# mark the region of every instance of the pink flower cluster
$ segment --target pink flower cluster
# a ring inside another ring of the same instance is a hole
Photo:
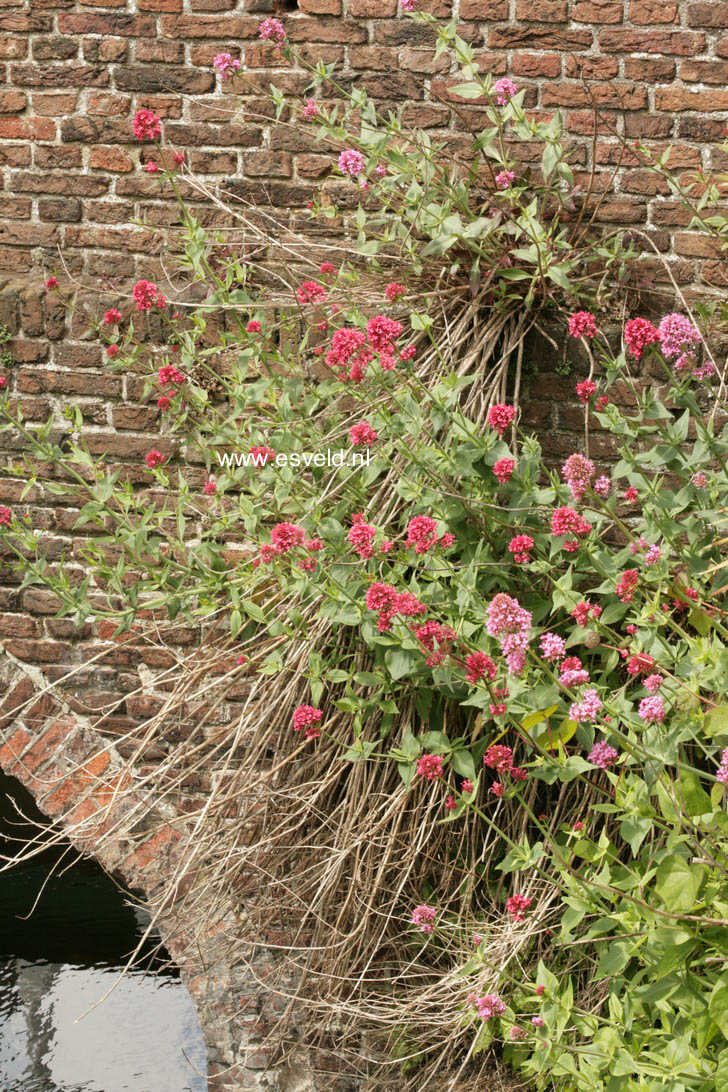
[[[354,549],[358,556],[364,559],[368,559],[372,557],[374,552],[373,543],[376,536],[376,529],[365,521],[363,514],[359,513],[352,514],[352,527],[348,535],[348,540]]]
[[[603,704],[596,690],[590,687],[584,691],[580,702],[572,704],[569,714],[569,718],[579,723],[595,721]]]
[[[716,776],[717,781],[722,783],[728,785],[728,747],[722,751],[721,763],[717,771]]]
[[[495,181],[496,185],[499,190],[505,190],[509,188],[511,184],[515,179],[516,175],[514,171],[503,169],[495,175]]]
[[[525,896],[516,894],[509,897],[506,902],[506,908],[508,913],[513,917],[515,921],[520,922],[525,920],[525,915],[532,905],[532,898]]]
[[[594,765],[602,769],[606,769],[613,765],[618,757],[618,751],[603,740],[594,744],[588,756],[588,761]]]
[[[555,633],[547,632],[540,636],[540,645],[543,658],[550,662],[561,660],[565,654],[565,643],[563,639]]]
[[[589,673],[584,667],[580,659],[575,656],[564,658],[560,666],[559,683],[565,687],[574,687],[582,685],[589,681]]]
[[[9,526],[12,516],[12,510],[8,507],[4,506],[0,506],[0,526]]]
[[[155,306],[160,309],[166,308],[167,304],[166,299],[155,283],[142,279],[133,286],[132,293],[137,310],[142,311],[148,310]]]
[[[418,759],[416,767],[417,774],[427,780],[432,781],[440,779],[443,775],[443,759],[440,755],[430,754],[425,754]]]
[[[161,386],[169,385],[180,386],[186,382],[186,376],[172,365],[165,365],[160,368],[158,372],[158,381]]]
[[[505,431],[512,423],[515,417],[516,413],[515,407],[504,403],[500,403],[492,406],[489,410],[487,416],[487,423],[498,432],[499,436],[502,437]]]
[[[531,613],[521,607],[517,600],[499,592],[492,600],[487,609],[487,632],[500,640],[501,649],[505,656],[508,671],[517,676],[524,670],[532,620]]]
[[[285,29],[281,21],[275,18],[269,17],[261,22],[258,29],[259,38],[263,40],[273,41],[281,46],[286,37]]]
[[[517,85],[508,77],[503,77],[494,82],[493,89],[496,96],[496,103],[499,105],[505,105],[518,91]]]
[[[296,524],[284,521],[274,526],[271,531],[271,543],[263,543],[260,548],[260,557],[253,560],[253,566],[257,567],[260,563],[270,563],[277,557],[285,556],[295,550],[302,549],[307,555],[298,561],[299,567],[305,571],[311,572],[315,567],[314,559],[310,555],[320,552],[324,545],[323,540],[315,538],[309,540],[304,529]]]
[[[419,926],[421,932],[428,934],[433,931],[433,924],[435,920],[437,912],[435,908],[425,904],[421,904],[414,908],[411,919],[412,923]]]
[[[574,618],[579,626],[585,627],[588,623],[590,615],[596,620],[601,616],[602,608],[596,604],[592,604],[587,601],[582,601],[574,607],[570,613]]]
[[[275,451],[271,448],[265,445],[255,445],[250,448],[248,454],[252,456],[253,464],[257,467],[266,465],[267,462],[275,459],[276,455]]]
[[[320,737],[321,734],[319,725],[323,717],[323,711],[308,704],[302,704],[293,712],[293,730],[297,732],[304,731],[306,740],[312,740]]]
[[[229,79],[230,75],[240,68],[241,60],[234,59],[230,53],[223,52],[214,56],[213,65],[220,74],[223,80]]]
[[[498,460],[493,467],[493,472],[499,483],[503,484],[510,480],[515,468],[515,459],[505,457]]]
[[[595,467],[593,462],[585,456],[579,453],[573,453],[567,458],[562,467],[561,473],[568,486],[572,497],[575,502],[579,502],[584,496],[595,473]]]
[[[122,320],[122,313],[116,308],[111,308],[104,313],[103,322],[106,325],[114,325],[118,323]]]
[[[641,719],[648,723],[660,723],[664,722],[666,712],[663,699],[660,694],[654,694],[643,699],[640,703],[638,711]]]
[[[494,1017],[502,1014],[506,1010],[506,1005],[498,995],[492,994],[488,994],[475,999],[475,1005],[482,1020],[487,1022]]]
[[[405,285],[395,282],[390,282],[385,289],[385,296],[388,301],[394,302],[402,296],[406,294],[407,290]]]
[[[147,454],[145,458],[146,465],[149,469],[153,469],[161,465],[165,462],[165,457],[161,452],[155,449],[151,449]]]
[[[361,152],[353,149],[345,149],[340,154],[338,160],[338,167],[342,174],[347,175],[353,179],[361,175],[365,169],[365,159]]]
[[[552,512],[551,523],[551,532],[554,537],[565,535],[587,535],[591,530],[591,524],[573,509],[567,506],[561,506]],[[568,539],[564,544],[564,548],[571,552],[579,547],[579,539]]]
[[[350,428],[349,435],[352,445],[370,447],[375,443],[378,438],[378,434],[367,421],[361,421]]]
[[[686,317],[678,313],[670,313],[662,318],[658,328],[661,351],[667,360],[675,360],[675,369],[682,370],[694,363],[694,355],[698,345],[702,340],[701,334]]]
[[[597,333],[597,329],[595,316],[591,312],[585,311],[579,311],[572,314],[569,319],[568,330],[571,337],[585,337],[591,339],[595,337]]]

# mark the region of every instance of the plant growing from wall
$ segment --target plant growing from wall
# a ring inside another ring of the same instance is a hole
[[[694,321],[682,312],[627,321],[616,353],[594,312],[615,288],[624,255],[617,237],[584,236],[560,126],[528,120],[514,84],[483,77],[452,24],[439,30],[438,51],[451,49],[461,80],[452,93],[482,106],[482,123],[463,162],[393,118],[380,119],[363,93],[346,94],[326,66],[316,68],[313,89],[341,100],[306,99],[296,123],[319,124],[322,143],[338,146],[338,207],[325,186],[310,213],[350,229],[348,241],[308,239],[305,227],[283,238],[232,204],[245,240],[266,241],[270,259],[259,266],[215,254],[224,237],[209,237],[184,205],[177,269],[208,294],[194,304],[147,279],[133,286],[131,315],[110,307],[99,324],[112,366],[144,376],[167,425],[159,445],[145,457],[148,488],[137,489],[127,470],[88,453],[80,411],[36,429],[5,400],[5,425],[26,438],[28,484],[79,505],[77,527],[88,536],[79,556],[48,563],[41,534],[7,509],[0,510],[5,546],[16,554],[27,585],[45,584],[76,623],[114,619],[121,639],[150,618],[201,625],[207,638],[162,711],[145,725],[145,746],[178,725],[163,792],[178,793],[200,762],[217,773],[185,865],[207,892],[238,892],[254,933],[275,918],[285,929],[282,992],[305,999],[307,1021],[333,1037],[338,1054],[360,1072],[398,1067],[397,1088],[475,1075],[495,1051],[536,1088],[720,1092],[728,1053],[728,714],[724,537],[728,435],[720,428],[719,371]],[[584,445],[557,470],[545,464],[539,440],[520,430],[517,400],[523,338],[546,311],[587,349],[592,371],[575,388],[584,409]],[[223,735],[209,732],[209,703],[244,686],[244,713]],[[169,335],[161,350],[140,341],[137,321],[151,311],[163,315]],[[514,142],[543,144],[538,172],[517,171]],[[595,423],[614,436],[616,458],[600,461],[589,448]],[[133,123],[139,138],[163,142],[159,118],[140,110]],[[204,184],[182,169],[164,175],[179,191]],[[266,19],[261,33],[287,50],[283,25]],[[631,377],[648,364],[665,376],[659,387]],[[634,393],[629,413],[610,398],[619,383]],[[273,90],[281,119],[290,105]]]

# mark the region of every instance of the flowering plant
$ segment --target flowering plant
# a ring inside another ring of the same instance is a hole
[[[134,468],[90,455],[79,408],[69,406],[63,443],[53,423],[31,428],[7,398],[1,413],[26,444],[26,483],[77,505],[82,557],[46,558],[44,533],[3,509],[0,530],[24,570],[23,587],[42,582],[74,623],[119,623],[114,637],[134,636],[146,619],[204,627],[203,657],[215,682],[200,676],[200,698],[248,686],[240,723],[213,745],[194,718],[188,677],[145,728],[144,745],[164,738],[179,792],[200,754],[225,774],[204,812],[206,837],[188,848],[202,875],[238,892],[262,869],[283,921],[297,920],[294,963],[315,972],[307,1003],[359,1033],[363,1013],[380,1032],[420,1088],[426,1070],[492,1050],[542,1088],[573,1090],[656,1088],[717,1089],[728,1048],[728,824],[724,793],[728,780],[727,629],[721,534],[728,480],[719,373],[695,321],[681,312],[627,321],[616,352],[588,298],[577,302],[572,275],[589,254],[616,261],[617,247],[602,241],[576,252],[553,204],[552,176],[572,184],[558,129],[527,121],[513,83],[483,77],[452,26],[441,33],[462,67],[461,97],[483,102],[487,126],[474,140],[475,159],[464,179],[439,163],[442,151],[390,119],[382,129],[367,97],[354,91],[341,115],[322,107],[305,115],[342,146],[336,168],[371,204],[357,207],[354,254],[328,240],[326,260],[276,266],[276,289],[235,256],[221,270],[212,241],[186,209],[179,268],[210,293],[196,303],[144,279],[131,289],[132,318],[108,309],[98,329],[116,348],[109,366],[141,374],[166,423],[165,434]],[[588,356],[591,372],[575,386],[584,421],[583,443],[556,469],[519,424],[519,384],[528,318],[546,309]],[[539,183],[502,181],[514,167],[501,138],[506,125],[525,141],[546,139]],[[498,171],[485,215],[471,201],[481,157]],[[373,459],[357,467],[300,457],[341,448],[366,449]],[[166,322],[166,344],[148,345],[133,324],[152,311]],[[143,110],[134,124],[140,138],[160,139],[156,118]],[[269,18],[262,37],[286,51],[283,25]],[[169,732],[170,708],[190,727],[183,742]],[[662,378],[659,386],[633,375],[636,366]],[[349,132],[355,111],[362,124],[357,149]],[[614,440],[593,450],[595,429]],[[226,314],[216,335],[209,319]]]

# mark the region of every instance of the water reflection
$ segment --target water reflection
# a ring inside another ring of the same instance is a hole
[[[192,1000],[173,969],[164,967],[150,942],[145,947],[143,964],[118,982],[119,971],[145,930],[148,919],[94,862],[82,861],[66,872],[58,871],[43,888],[49,870],[62,856],[56,848],[11,871],[0,873],[0,1087],[3,1092],[203,1092],[207,1089],[205,1048]],[[7,837],[24,833],[7,795],[10,790],[26,815],[39,818],[31,799],[14,780],[0,776],[0,853],[10,854]],[[99,1006],[92,1008],[115,983],[115,989]]]

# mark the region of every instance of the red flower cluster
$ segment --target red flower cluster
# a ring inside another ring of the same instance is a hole
[[[365,600],[367,609],[378,612],[378,627],[381,633],[391,629],[392,618],[396,615],[400,615],[404,617],[415,617],[426,613],[427,609],[426,605],[420,602],[413,594],[408,592],[398,593],[394,587],[380,582],[374,582],[367,591]]]
[[[304,731],[306,740],[312,740],[320,737],[320,730],[319,725],[323,717],[323,711],[308,704],[303,704],[294,711],[293,718],[293,730],[297,732]]]
[[[299,303],[303,305],[309,303],[314,305],[323,303],[327,301],[327,294],[323,286],[312,280],[309,280],[302,283],[297,290],[296,297]]]
[[[493,406],[488,410],[487,419],[488,424],[498,432],[499,436],[502,437],[505,431],[512,423],[516,414],[515,407],[501,403]]]
[[[141,108],[137,111],[133,120],[133,131],[136,138],[140,140],[155,139],[161,134],[161,118],[150,110]]]
[[[474,685],[478,683],[481,679],[486,678],[490,681],[494,680],[497,674],[496,666],[492,659],[484,653],[477,651],[468,655],[465,662],[466,668],[466,681]]]
[[[586,337],[590,339],[596,336],[597,332],[596,320],[594,315],[587,311],[580,311],[571,315],[569,320],[568,329],[569,334],[573,337]]]
[[[155,306],[160,309],[166,308],[167,302],[165,297],[158,288],[156,284],[147,280],[140,280],[133,286],[132,293],[136,306],[137,310],[142,311],[148,310]]]
[[[634,597],[634,592],[639,582],[639,572],[635,569],[625,570],[615,588],[616,593],[622,602],[628,603],[632,601]]]
[[[429,620],[422,625],[414,629],[414,635],[423,647],[427,650],[429,654],[426,660],[426,666],[433,667],[442,664],[450,650],[450,643],[456,639],[456,633],[452,628],[432,620]]]
[[[596,385],[590,379],[586,379],[576,384],[576,392],[579,399],[582,404],[587,405],[590,399],[596,393]]]
[[[407,546],[414,547],[417,554],[423,554],[435,546],[446,548],[452,545],[456,539],[451,533],[447,532],[442,536],[438,536],[437,523],[433,518],[425,516],[416,516],[409,521],[407,529]]]
[[[513,554],[515,562],[519,564],[525,564],[531,561],[530,551],[534,548],[534,541],[531,536],[522,534],[511,539],[508,546],[508,550]]]
[[[624,338],[628,351],[633,358],[639,361],[648,345],[660,342],[660,334],[657,328],[648,320],[641,318],[636,318],[626,321],[624,332]]]
[[[172,365],[165,365],[160,368],[158,372],[158,381],[161,386],[169,385],[180,386],[186,382],[186,376]]]

